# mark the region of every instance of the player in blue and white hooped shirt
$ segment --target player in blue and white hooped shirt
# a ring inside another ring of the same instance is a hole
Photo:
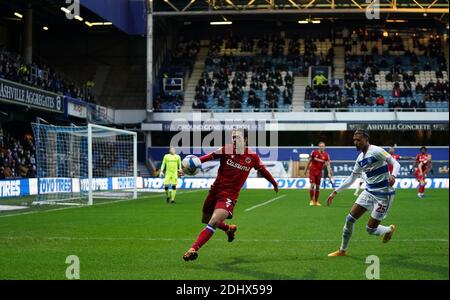
[[[385,218],[393,201],[395,192],[394,188],[392,187],[399,172],[400,166],[398,162],[388,153],[383,149],[369,143],[369,135],[366,131],[358,130],[354,133],[353,140],[356,147],[361,152],[357,159],[352,174],[327,198],[327,204],[331,205],[334,198],[339,192],[350,187],[364,172],[366,176],[366,189],[360,194],[346,218],[342,236],[342,241],[340,249],[327,255],[330,256],[345,256],[348,248],[349,241],[353,231],[355,222],[368,210],[371,214],[366,227],[367,232],[371,235],[382,236],[382,242],[385,243],[390,240],[396,228],[395,225],[386,226],[380,225],[381,221]],[[389,173],[388,164],[393,166],[392,174]]]

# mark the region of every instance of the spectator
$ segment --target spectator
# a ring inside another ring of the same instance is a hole
[[[392,93],[392,96],[395,98],[400,98],[402,93],[400,88],[397,82],[394,86]]]
[[[419,81],[416,85],[415,90],[416,88],[416,93],[419,94],[423,93],[424,91],[424,89],[420,82]]]
[[[418,104],[418,109],[416,110],[421,111],[425,111],[426,109],[426,104],[424,100],[424,98],[421,98]]]
[[[378,96],[376,100],[376,105],[379,106],[384,106],[385,104],[385,100],[383,96],[382,95],[378,95]]]

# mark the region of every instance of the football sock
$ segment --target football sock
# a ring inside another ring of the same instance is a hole
[[[320,191],[318,188],[315,192],[315,202],[318,202]]]
[[[419,190],[418,188],[419,193],[424,193],[425,187],[425,185],[420,183],[419,186]]]
[[[170,187],[166,186],[165,186],[164,190],[165,188],[166,198],[169,198],[170,197],[169,192],[169,188]]]
[[[310,191],[310,201],[313,201],[315,192],[315,190],[311,188]]]
[[[173,201],[175,200],[176,192],[176,188],[172,188],[171,195],[170,199]]]
[[[342,239],[341,245],[340,248],[341,250],[346,251],[348,247],[349,242],[353,231],[354,229],[354,224],[357,220],[352,215],[348,214],[346,218],[346,221],[343,228]]]
[[[373,228],[366,226],[366,229],[369,234],[374,235],[380,236],[385,234],[391,232],[391,228],[388,226],[378,225],[378,227],[377,228]]]
[[[222,230],[226,232],[229,230],[229,225],[222,221],[217,227]]]
[[[204,245],[213,235],[215,231],[215,229],[212,225],[208,224],[200,233],[197,239],[192,246],[196,251]]]

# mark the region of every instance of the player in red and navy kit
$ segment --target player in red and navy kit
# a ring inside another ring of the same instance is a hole
[[[328,176],[332,182],[332,176],[330,164],[330,159],[328,154],[325,150],[325,143],[320,141],[319,145],[319,149],[313,150],[310,155],[310,159],[304,173],[305,177],[309,168],[309,177],[311,186],[310,189],[310,206],[316,205],[317,206],[321,206],[320,202],[318,201],[320,192],[320,188],[322,176],[322,171],[325,164],[328,171]]]
[[[419,182],[418,193],[418,197],[423,199],[424,195],[425,187],[426,183],[425,180],[427,173],[431,168],[431,155],[427,152],[427,148],[424,146],[422,146],[419,154],[417,154],[416,159],[414,166],[418,166],[415,169],[415,176],[416,178]]]
[[[278,192],[278,184],[267,170],[257,154],[248,149],[248,131],[245,129],[241,130],[233,130],[232,137],[233,144],[228,144],[209,154],[200,157],[201,163],[211,160],[220,159],[220,165],[217,177],[211,188],[203,206],[203,211],[202,222],[208,225],[201,231],[197,239],[192,246],[183,256],[184,261],[195,260],[198,256],[198,251],[212,236],[217,228],[221,229],[227,234],[229,242],[233,241],[237,227],[236,225],[228,225],[224,221],[232,218],[234,208],[238,199],[239,193],[249,174],[252,168],[256,169],[265,178],[272,184],[275,192]]]

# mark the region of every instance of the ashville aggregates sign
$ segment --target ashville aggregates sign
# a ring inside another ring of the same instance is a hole
[[[9,103],[27,106],[42,110],[50,111],[60,113],[64,113],[64,104],[63,106],[64,97],[58,94],[31,87],[10,81],[2,79],[0,79],[0,101],[9,102]]]

